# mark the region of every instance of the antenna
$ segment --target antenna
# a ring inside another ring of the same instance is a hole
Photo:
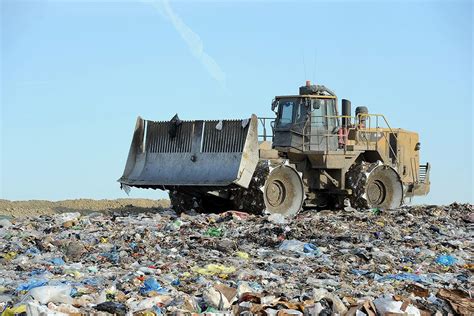
[[[314,53],[314,65],[313,74],[313,78],[312,78],[314,82],[318,82],[317,81],[315,77],[316,73],[316,68],[317,54],[317,50],[315,46]]]
[[[302,51],[303,69],[304,67],[304,80],[302,81],[305,81],[307,79],[306,72],[305,58],[304,53],[304,48]]]

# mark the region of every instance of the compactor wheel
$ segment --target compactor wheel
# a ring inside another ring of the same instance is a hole
[[[241,188],[232,189],[230,194],[234,209],[243,211],[254,214],[261,214],[265,208],[265,204],[262,189],[264,185],[269,174],[269,170],[268,161],[263,160],[259,162],[253,175],[253,177],[247,189]]]
[[[286,165],[281,165],[271,171],[266,181],[264,188],[264,198],[266,209],[271,213],[278,213],[287,216],[295,215],[302,207],[305,195],[303,183],[301,177],[295,169]]]
[[[236,187],[220,187],[218,192],[222,195],[217,196],[212,194],[187,192],[177,189],[168,191],[172,207],[177,213],[185,212],[193,209],[198,212],[207,213],[217,213],[229,210],[239,210],[254,214],[261,214],[265,207],[262,189],[264,185],[269,172],[268,161],[260,161],[257,166],[249,185],[248,188]]]
[[[169,190],[169,196],[172,208],[178,213],[186,212],[193,209],[199,212],[203,211],[202,201],[201,197],[195,196],[176,190]]]
[[[393,209],[401,206],[403,202],[403,186],[397,172],[390,166],[384,165],[380,163],[362,163],[353,167],[349,172],[348,182],[352,188],[353,195],[352,202],[356,207],[365,208],[372,208]]]
[[[169,196],[172,208],[179,214],[185,212],[192,210],[202,213],[211,213],[222,212],[227,210],[232,209],[232,204],[229,200],[218,197],[213,195],[207,194],[193,194],[182,192],[175,190],[169,190]]]

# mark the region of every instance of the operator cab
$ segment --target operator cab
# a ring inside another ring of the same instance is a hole
[[[321,151],[337,149],[337,137],[328,137],[329,134],[336,134],[339,125],[337,109],[337,97],[332,91],[321,85],[311,85],[308,80],[305,86],[300,87],[299,91],[299,95],[287,96],[276,96],[272,104],[272,110],[276,111],[277,117],[275,122],[273,142],[273,147],[283,152]]]

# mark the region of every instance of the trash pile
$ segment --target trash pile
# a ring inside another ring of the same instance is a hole
[[[337,211],[306,211],[289,220],[277,215],[259,216],[233,211],[217,214],[198,214],[192,210],[179,214],[170,209],[140,213],[123,211],[83,214],[76,212],[20,218],[0,218],[0,315],[86,315],[178,315],[202,313],[206,315],[415,315],[474,314],[473,287],[473,206],[468,204],[452,204],[448,206],[416,206],[384,211],[376,209],[361,211],[349,208]]]

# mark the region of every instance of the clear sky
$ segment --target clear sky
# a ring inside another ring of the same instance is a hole
[[[354,106],[365,105],[371,112],[384,113],[392,126],[420,132],[422,161],[432,162],[431,194],[414,202],[422,203],[473,202],[473,131],[472,127],[473,55],[473,6],[471,1],[403,1],[399,2],[317,1],[185,1],[173,2],[151,1],[41,1],[1,0],[1,198],[16,200],[20,199],[113,198],[126,197],[116,180],[122,175],[137,115],[156,120],[170,119],[177,111],[182,119],[244,118],[252,114],[271,116],[270,104],[274,95],[295,94],[306,78],[333,89],[340,98],[349,98]],[[130,197],[164,197],[159,191],[131,189]]]

